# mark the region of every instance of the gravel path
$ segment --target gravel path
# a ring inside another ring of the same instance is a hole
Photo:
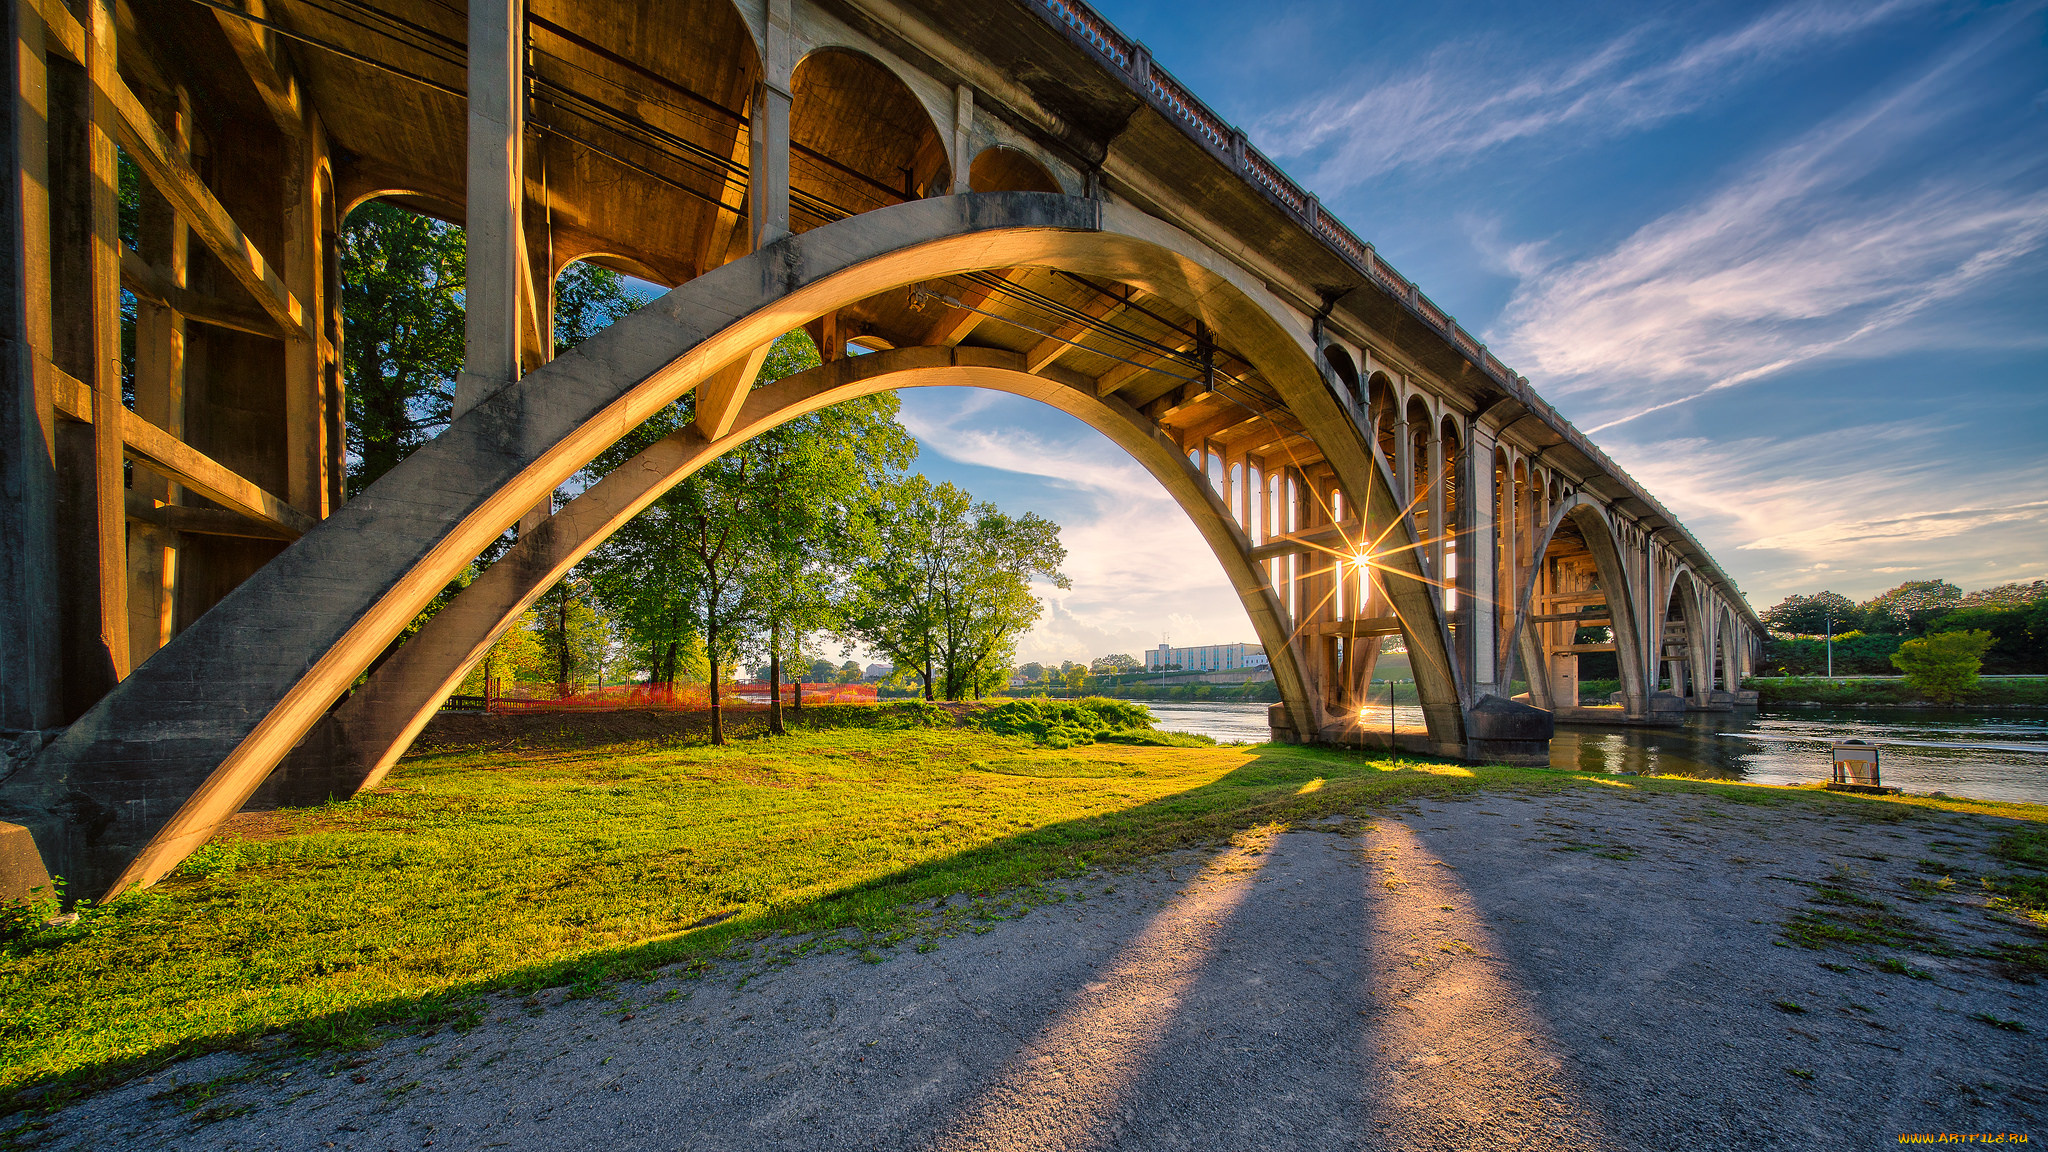
[[[1535,797],[1497,791],[1277,836],[1245,838],[1228,850],[1066,884],[1014,917],[978,922],[952,901],[957,933],[872,954],[775,941],[695,979],[675,973],[583,1000],[494,998],[474,1030],[404,1037],[357,1057],[217,1054],[105,1093],[56,1114],[44,1135],[52,1147],[216,1149],[1083,1149],[1858,1148],[1896,1145],[1902,1132],[2017,1132],[2048,1140],[2048,988],[2007,979],[1988,959],[1868,947],[1815,951],[1782,944],[1783,926],[1800,914],[1869,914],[1818,886],[1881,903],[1957,954],[2030,938],[1967,896],[1928,887],[1945,870],[1976,876],[2000,822],[1932,812],[1889,822],[1697,795],[1644,796],[1620,787]]]

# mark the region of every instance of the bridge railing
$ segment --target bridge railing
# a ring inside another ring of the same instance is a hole
[[[1700,560],[1732,590],[1735,586],[1669,511],[1553,407],[1537,395],[1526,378],[1514,371],[1379,255],[1371,245],[1322,208],[1316,196],[1299,185],[1166,70],[1153,63],[1148,50],[1080,0],[1036,0],[1032,6],[1078,45],[1121,74],[1217,159],[1260,190],[1348,264],[1381,287],[1465,355],[1484,373],[1616,478],[1625,482],[1634,495],[1670,523],[1694,546]]]

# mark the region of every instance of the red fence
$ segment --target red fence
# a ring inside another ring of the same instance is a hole
[[[560,691],[519,687],[503,691],[494,680],[486,695],[487,710],[501,714],[560,711],[601,711],[631,709],[701,710],[710,707],[708,684],[651,685],[639,684],[593,689]],[[805,683],[780,685],[783,703],[795,704],[799,690],[803,704],[876,703],[878,696],[875,684]],[[738,682],[725,685],[720,692],[721,707],[732,710],[767,710],[771,691],[767,682]]]

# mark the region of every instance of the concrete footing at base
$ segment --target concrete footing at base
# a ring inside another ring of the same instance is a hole
[[[1300,744],[1302,739],[1284,702],[1273,702],[1268,709],[1268,721],[1271,742],[1287,744]]]
[[[52,881],[29,828],[12,823],[0,822],[0,905],[26,902],[54,895]]]
[[[1550,712],[1488,694],[1464,712],[1464,726],[1467,738],[1463,744],[1436,742],[1426,729],[1385,729],[1355,720],[1327,726],[1317,734],[1317,742],[1338,747],[1384,749],[1472,762],[1546,767],[1550,762],[1549,743],[1556,729]],[[1276,742],[1301,743],[1290,725],[1281,736],[1286,717],[1280,704],[1269,711],[1269,726]]]

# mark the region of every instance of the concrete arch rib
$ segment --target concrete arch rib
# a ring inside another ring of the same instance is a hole
[[[1278,598],[1249,554],[1250,544],[1220,496],[1171,441],[1157,435],[1134,409],[1115,397],[1097,398],[1092,380],[1055,371],[1032,376],[1019,353],[977,348],[911,347],[836,361],[754,390],[732,432],[714,441],[686,428],[649,448],[573,499],[466,588],[319,724],[264,784],[258,801],[282,805],[316,803],[377,785],[469,670],[524,611],[584,556],[659,496],[716,457],[769,429],[840,401],[897,388],[956,386],[987,388],[1035,399],[1074,415],[1126,450],[1166,488],[1215,551],[1273,663],[1283,696],[1292,710],[1306,706],[1307,686]]]
[[[1649,710],[1641,654],[1639,619],[1618,540],[1602,506],[1581,492],[1559,503],[1529,554],[1533,558],[1532,573],[1540,567],[1558,530],[1569,520],[1587,541],[1608,606],[1622,688],[1624,712],[1630,719],[1646,716]],[[1507,650],[1520,653],[1524,671],[1530,683],[1532,700],[1536,699],[1546,666],[1527,621],[1531,615],[1536,579],[1525,580],[1517,596],[1515,629]],[[1552,708],[1577,706],[1577,701],[1551,702]]]
[[[689,282],[486,400],[251,578],[99,702],[31,765],[0,784],[0,811],[29,826],[45,856],[82,894],[112,892],[161,877],[244,803],[270,770],[448,580],[523,513],[633,427],[719,369],[828,310],[920,280],[1016,265],[1041,265],[1120,280],[1175,301],[1232,341],[1309,429],[1355,503],[1379,524],[1400,520],[1400,509],[1363,438],[1315,369],[1305,330],[1262,286],[1170,225],[1129,209],[1061,195],[1011,192],[931,198],[879,210],[786,238]],[[1407,621],[1434,745],[1455,752],[1464,746],[1464,719],[1445,626],[1410,549],[1392,555],[1395,609]],[[1296,725],[1320,733],[1320,703],[1311,695]]]

